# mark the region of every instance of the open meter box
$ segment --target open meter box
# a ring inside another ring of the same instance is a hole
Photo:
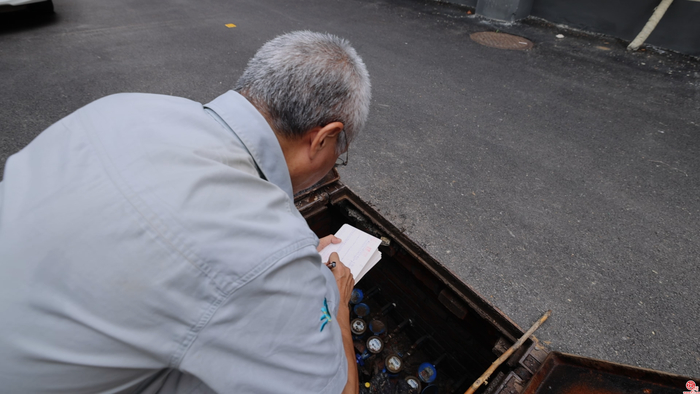
[[[295,196],[295,205],[319,237],[335,233],[343,224],[348,223],[382,240],[382,260],[364,276],[356,288],[363,293],[362,308],[353,308],[351,320],[359,319],[353,327],[361,393],[464,393],[492,364],[501,355],[525,333],[520,327],[435,259],[339,181],[338,173],[334,170],[319,183]],[[486,384],[476,390],[476,394],[509,394],[562,393],[568,394],[599,393],[678,394],[695,388],[686,387],[700,380],[666,373],[549,351],[532,336],[491,375]]]

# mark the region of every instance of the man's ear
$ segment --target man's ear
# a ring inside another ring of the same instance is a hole
[[[311,140],[311,146],[310,153],[312,159],[320,152],[329,147],[335,151],[336,142],[339,135],[344,130],[344,124],[340,122],[332,122],[321,128],[312,129],[315,133]]]

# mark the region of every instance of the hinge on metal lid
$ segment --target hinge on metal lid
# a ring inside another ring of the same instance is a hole
[[[533,342],[532,344],[519,360],[519,364],[533,375],[540,367],[546,358],[548,354],[545,348],[541,345],[537,339],[533,337]]]
[[[320,191],[315,193],[308,195],[303,198],[295,200],[295,206],[299,211],[306,209],[310,206],[315,205],[323,205],[330,200],[330,195],[324,191]]]
[[[501,355],[507,351],[512,344],[512,343],[502,337],[500,337],[492,349],[492,351],[495,355],[500,357]]]
[[[463,303],[451,290],[447,289],[443,289],[438,295],[438,299],[446,308],[460,319],[464,319],[468,313],[468,309]]]
[[[503,381],[496,389],[491,392],[494,394],[519,394],[523,391],[525,384],[521,378],[516,374],[514,372],[510,372]]]
[[[298,192],[294,196],[294,200],[300,200],[306,196],[315,192],[327,186],[339,181],[340,177],[336,169],[334,167],[330,172],[325,175],[320,181],[308,188]]]
[[[506,376],[503,372],[498,372],[491,380],[490,384],[485,385],[486,389],[485,388],[484,394],[494,394],[497,388],[498,389],[501,385],[501,383],[503,383]]]

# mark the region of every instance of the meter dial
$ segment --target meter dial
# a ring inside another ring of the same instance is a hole
[[[353,334],[357,335],[361,335],[365,332],[367,327],[365,322],[364,320],[360,318],[355,318],[351,323],[351,330]]]
[[[372,353],[379,353],[382,351],[383,347],[383,342],[379,337],[373,336],[367,340],[367,349]]]
[[[395,354],[392,354],[385,359],[385,366],[388,371],[393,374],[397,373],[402,369],[403,365],[402,358]]]
[[[415,377],[413,376],[406,376],[405,380],[411,389],[410,393],[417,393],[420,391],[421,385],[420,381]]]
[[[424,363],[419,366],[418,372],[418,376],[420,380],[426,383],[431,383],[435,380],[437,373],[436,368],[432,364],[428,363]]]

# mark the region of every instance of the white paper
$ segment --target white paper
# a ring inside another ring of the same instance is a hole
[[[323,262],[328,261],[330,254],[334,252],[338,253],[340,260],[350,269],[356,284],[381,258],[381,254],[378,250],[381,240],[354,227],[348,224],[344,224],[335,236],[341,239],[341,243],[329,245],[320,252]]]
[[[356,283],[359,282],[362,277],[381,260],[381,252],[377,249],[368,262],[361,271],[357,277],[354,277]]]

